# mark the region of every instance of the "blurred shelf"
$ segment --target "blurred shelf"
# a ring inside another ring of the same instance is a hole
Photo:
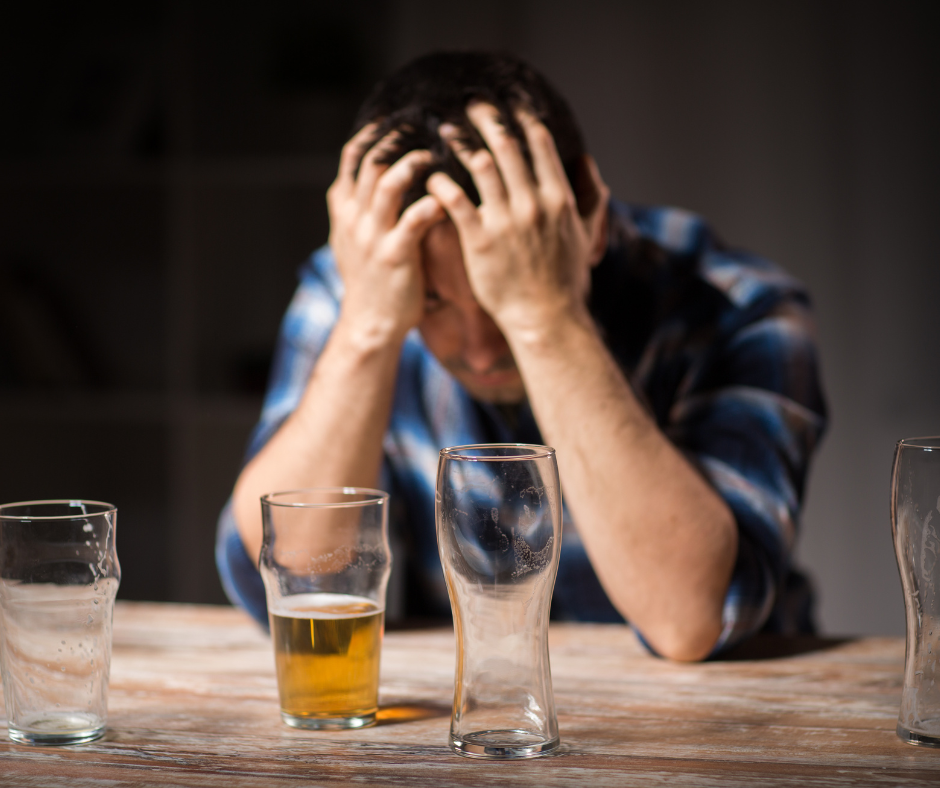
[[[227,394],[211,395],[173,395],[157,393],[51,393],[0,393],[0,421],[9,419],[78,424],[90,423],[181,426],[228,426],[248,429],[258,421],[262,400],[260,396]]]
[[[0,162],[0,188],[59,188],[170,187],[181,183],[196,186],[290,186],[303,185],[322,186],[331,182],[336,174],[339,159],[334,155],[292,157],[256,157],[232,159],[170,159],[166,161],[149,163],[106,160],[71,161],[59,163],[47,160],[32,162]]]

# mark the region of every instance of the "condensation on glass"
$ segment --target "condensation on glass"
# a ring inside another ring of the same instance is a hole
[[[120,568],[115,548],[116,508],[108,503],[80,500],[48,500],[0,505],[0,666],[10,738],[19,743],[54,745],[80,744],[100,738],[106,732],[113,607],[120,580]]]

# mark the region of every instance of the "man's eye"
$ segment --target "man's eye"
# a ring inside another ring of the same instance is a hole
[[[428,292],[425,296],[425,303],[424,308],[426,313],[430,313],[438,311],[443,306],[443,302],[439,295],[433,292]]]

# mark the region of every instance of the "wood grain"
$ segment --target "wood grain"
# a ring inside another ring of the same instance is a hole
[[[454,668],[454,633],[440,629],[387,633],[383,650],[380,725],[348,733],[291,730],[279,720],[271,642],[244,614],[231,608],[119,602],[115,614],[109,729],[105,740],[72,748],[39,748],[0,742],[0,785],[84,788],[88,786],[275,786],[377,784],[412,786],[705,786],[940,786],[940,751],[903,745],[895,735],[905,645],[900,639],[800,640],[760,639],[722,661],[691,665],[672,664],[647,655],[627,627],[612,625],[553,625],[551,635],[552,670],[563,746],[559,755],[523,762],[481,762],[454,755],[446,748]]]

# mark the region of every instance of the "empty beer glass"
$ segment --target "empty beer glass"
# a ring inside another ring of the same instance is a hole
[[[16,503],[0,506],[0,666],[10,739],[21,743],[59,745],[85,743],[101,737],[106,728],[113,606],[121,577],[115,547],[116,507],[96,501],[59,500]]]
[[[891,522],[896,556],[902,583],[906,615],[906,649],[904,679],[897,733],[902,740],[912,744],[940,747],[940,609],[940,437],[900,440],[895,450],[891,500]]]
[[[262,497],[264,536],[259,566],[265,587],[275,657],[282,721],[293,727],[315,729],[359,728],[374,724],[378,707],[380,652],[384,626],[385,595],[391,564],[387,527],[389,494],[378,490],[358,488],[321,488],[268,494]]]
[[[449,746],[458,754],[483,758],[527,758],[546,754],[559,746],[548,650],[548,629],[551,600],[559,558],[562,514],[560,486],[553,449],[543,446],[515,444],[457,446],[440,452],[436,498],[436,521],[439,549],[454,617],[458,651]]]

